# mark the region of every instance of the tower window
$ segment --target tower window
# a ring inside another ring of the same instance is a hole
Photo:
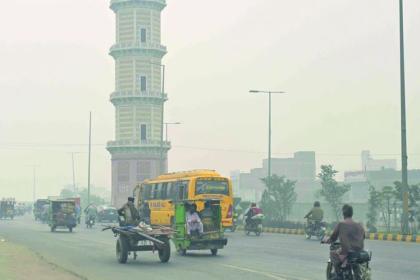
[[[140,31],[140,42],[142,43],[146,43],[146,30],[145,28],[141,28]]]
[[[146,124],[141,124],[140,127],[140,138],[142,142],[147,140],[147,128]]]
[[[139,76],[138,79],[138,85],[137,85],[140,90],[141,91],[143,92],[147,90],[147,81],[146,76]]]

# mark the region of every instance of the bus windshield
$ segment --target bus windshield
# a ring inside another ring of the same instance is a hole
[[[220,194],[227,195],[229,194],[228,181],[225,179],[219,180],[221,179],[197,179],[196,184],[195,193],[196,195],[207,194]]]

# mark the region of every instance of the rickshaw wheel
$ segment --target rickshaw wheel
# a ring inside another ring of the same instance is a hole
[[[211,252],[212,256],[216,256],[218,252],[218,249],[211,249]]]
[[[178,249],[178,254],[182,256],[186,256],[186,254],[187,250],[185,249]]]
[[[169,241],[168,239],[163,239],[165,240],[160,240],[162,241],[166,244],[162,246],[164,247],[163,248],[158,250],[158,252],[159,258],[162,263],[165,263],[169,261],[170,257],[170,253],[171,253]]]
[[[126,238],[121,236],[120,236],[116,244],[116,253],[117,259],[119,263],[126,263],[128,258],[128,242]]]
[[[53,226],[51,226],[50,230],[52,231],[50,232],[55,232],[55,227]]]

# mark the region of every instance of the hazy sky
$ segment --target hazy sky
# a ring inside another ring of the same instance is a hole
[[[168,5],[162,15],[162,43],[169,48],[163,62],[167,65],[167,89],[169,96],[166,109],[166,121],[179,121],[183,124],[169,129],[173,148],[169,154],[170,171],[199,168],[214,168],[226,175],[233,169],[247,170],[261,165],[262,158],[266,157],[267,129],[267,96],[248,94],[250,88],[288,91],[287,95],[273,96],[273,154],[285,157],[300,149],[317,151],[317,164],[332,163],[339,171],[360,169],[360,151],[367,148],[378,158],[399,158],[400,144],[398,9],[398,0],[223,0],[168,0]],[[32,165],[37,164],[38,196],[55,195],[64,185],[72,182],[70,152],[82,152],[75,156],[77,183],[86,185],[88,114],[93,111],[92,184],[110,188],[110,157],[105,148],[106,141],[114,139],[114,109],[108,98],[114,88],[114,62],[107,52],[115,40],[114,14],[109,8],[109,2],[101,0],[16,0],[3,2],[0,13],[0,196],[15,196],[21,199],[32,199]],[[420,1],[405,0],[406,70],[409,168],[420,168]]]

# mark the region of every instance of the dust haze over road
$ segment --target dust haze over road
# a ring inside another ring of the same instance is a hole
[[[33,221],[32,217],[26,216],[13,221],[2,221],[0,228],[1,235],[10,241],[19,243],[42,255],[46,260],[88,279],[110,280],[131,278],[137,275],[143,277],[151,279],[227,279],[225,278],[247,280],[263,279],[318,280],[325,279],[325,268],[328,255],[328,246],[319,244],[316,240],[307,241],[301,236],[277,234],[264,234],[260,237],[250,236],[245,236],[243,232],[227,233],[229,242],[225,249],[220,250],[220,255],[213,257],[206,251],[194,252],[184,257],[177,255],[173,248],[171,260],[166,264],[160,263],[157,255],[149,252],[140,253],[137,260],[130,259],[126,265],[117,263],[115,255],[115,239],[110,231],[101,232],[101,225],[97,225],[92,229],[86,229],[82,226],[76,228],[74,234],[66,231],[50,233],[48,225]],[[373,251],[373,258],[371,263],[373,279],[390,280],[398,279],[411,280],[417,280],[420,273],[420,268],[418,264],[420,260],[420,245],[398,242],[372,241],[366,240],[366,247]]]

